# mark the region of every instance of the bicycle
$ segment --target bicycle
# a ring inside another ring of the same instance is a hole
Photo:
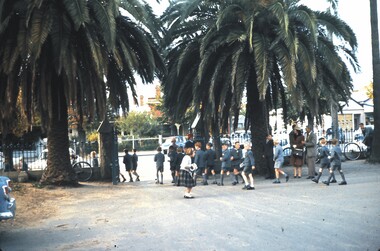
[[[357,142],[351,142],[346,144],[343,149],[343,153],[345,157],[349,160],[355,160],[359,159],[362,155],[363,153],[368,154],[366,153],[367,149],[367,146],[361,142],[359,141]]]
[[[73,159],[72,167],[78,178],[78,180],[82,182],[87,181],[91,179],[93,173],[93,169],[90,163],[89,163],[85,161],[78,161],[77,163],[76,159]]]

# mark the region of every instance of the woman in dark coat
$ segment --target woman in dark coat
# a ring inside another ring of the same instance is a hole
[[[304,149],[304,143],[305,139],[303,135],[302,136],[301,128],[297,126],[295,127],[294,128],[294,139],[292,147],[292,154],[290,162],[293,165],[294,169],[294,178],[300,178],[302,177],[302,173],[303,157],[304,152],[303,147]]]

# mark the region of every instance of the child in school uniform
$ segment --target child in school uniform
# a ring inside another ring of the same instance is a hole
[[[172,179],[172,183],[175,183],[175,173],[177,158],[178,157],[177,150],[179,148],[175,148],[172,144],[170,147],[169,145],[168,159],[169,157],[170,168]]]
[[[132,166],[132,157],[129,153],[129,151],[126,147],[124,150],[125,154],[123,160],[123,162],[125,165],[126,172],[128,173],[130,178],[129,182],[133,182],[133,179],[131,174]],[[122,175],[123,181],[121,182],[125,182],[125,180],[126,180],[124,176],[120,173],[121,177]]]
[[[330,175],[327,181],[322,182],[327,185],[328,185],[332,182],[330,180],[332,179],[334,175],[334,171],[338,170],[342,178],[342,182],[339,183],[339,185],[347,185],[347,183],[341,167],[341,161],[342,151],[339,145],[339,143],[338,139],[332,139],[331,144],[332,142],[333,147],[331,151],[330,159],[332,166],[329,170],[330,171]]]
[[[221,164],[220,183],[218,183],[218,186],[224,186],[224,176],[225,172],[228,176],[231,171],[231,162],[230,157],[231,159],[230,151],[228,148],[228,147],[227,143],[223,143],[222,146],[222,155],[220,158]]]
[[[132,162],[132,171],[131,169],[132,174],[136,176],[136,180],[134,181],[140,181],[139,177],[140,177],[137,172],[138,161],[138,157],[136,153],[138,151],[135,149],[133,149]]]
[[[202,180],[203,185],[208,185],[206,177],[204,172],[206,169],[206,157],[205,153],[202,149],[202,145],[201,142],[196,142],[195,144],[195,148],[194,163],[196,163],[198,168],[196,173],[195,180],[196,182],[196,178],[199,176],[202,176]]]
[[[165,157],[163,153],[162,154],[162,149],[163,148],[159,147],[157,148],[157,152],[154,157],[154,162],[156,162],[156,178],[157,176],[156,184],[163,184],[163,177],[164,165]],[[159,172],[160,174],[160,178],[162,179],[159,179]]]
[[[214,178],[214,182],[213,180],[212,184],[217,184],[215,169],[215,160],[217,159],[216,154],[216,153],[212,148],[212,143],[207,143],[206,146],[206,154],[205,152],[206,158],[206,166],[207,166],[204,173],[205,173],[205,179],[207,183],[208,177],[208,173],[211,172],[211,173]]]
[[[194,198],[192,194],[191,195],[192,188],[196,186],[195,177],[195,173],[198,167],[195,163],[192,163],[192,158],[194,157],[195,153],[194,149],[192,148],[186,148],[185,151],[185,155],[182,160],[180,167],[179,177],[177,181],[177,185],[179,186],[183,186],[185,187],[185,191],[184,198],[186,199],[190,199]]]
[[[243,188],[241,189],[246,190],[255,190],[254,184],[253,173],[252,173],[255,168],[255,162],[253,154],[251,148],[251,144],[250,142],[246,142],[245,144],[244,142],[245,155],[243,161],[241,164],[242,168],[243,166],[242,176],[245,184]]]
[[[313,182],[318,183],[323,171],[323,169],[328,169],[330,166],[330,162],[329,158],[330,154],[328,147],[326,145],[326,139],[324,138],[323,137],[320,141],[321,148],[320,151],[321,160],[320,161],[320,166],[319,171],[317,177],[312,179]],[[335,180],[335,177],[334,178]]]
[[[183,147],[178,147],[177,150],[177,156],[175,164],[175,181],[174,185],[178,185],[178,182],[180,171],[182,161],[185,155],[183,151]]]
[[[281,183],[279,178],[280,174],[284,175],[287,183],[289,179],[289,178],[288,174],[285,173],[282,169],[282,168],[284,161],[283,153],[283,149],[279,143],[279,140],[275,138],[273,142],[275,147],[274,154],[274,162],[275,176],[276,178],[274,182],[272,182],[276,184]]]

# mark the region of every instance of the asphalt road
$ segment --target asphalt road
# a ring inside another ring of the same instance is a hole
[[[316,184],[306,179],[290,179],[288,183],[275,184],[260,177],[256,177],[256,191],[243,191],[240,184],[232,187],[228,178],[224,187],[213,185],[195,187],[193,191],[195,198],[190,200],[183,199],[183,188],[172,186],[167,165],[165,172],[164,185],[154,184],[155,170],[152,155],[140,156],[138,172],[141,176],[141,182],[110,184],[89,183],[78,189],[83,189],[76,198],[62,206],[67,213],[60,217],[42,220],[40,225],[5,231],[0,227],[0,249],[5,251],[12,250],[202,250],[332,250],[380,250],[380,165],[368,165],[362,160],[343,163],[343,167],[348,184],[347,186]],[[292,167],[285,167],[288,173],[292,172]],[[87,191],[93,196],[85,196]],[[321,179],[326,178],[326,173]]]

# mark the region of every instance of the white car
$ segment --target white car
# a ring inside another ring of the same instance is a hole
[[[9,219],[13,219],[15,217],[16,209],[16,200],[12,197],[11,196],[12,187],[12,183],[10,179],[9,178],[4,176],[0,176],[0,221]]]
[[[172,139],[175,138],[176,140],[176,145],[179,147],[184,147],[186,140],[184,136],[173,136],[166,138],[165,142],[161,145],[162,150],[164,154],[167,154],[168,152],[169,146],[172,145]]]
[[[47,166],[47,164],[48,150],[46,149],[42,151],[38,159],[38,160],[28,164],[28,170],[44,170]],[[73,156],[77,157],[75,158],[76,162],[83,161],[83,157],[82,159],[81,157],[76,155],[75,151],[71,148],[69,148],[70,157]]]

